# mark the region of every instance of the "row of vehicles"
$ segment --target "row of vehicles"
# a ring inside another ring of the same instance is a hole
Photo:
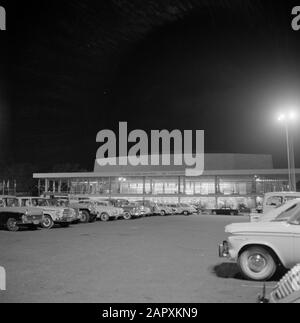
[[[67,227],[71,224],[82,223],[91,223],[98,219],[104,222],[111,220],[116,220],[121,218],[127,220],[144,216],[157,215],[163,216],[179,214],[186,215],[197,213],[197,209],[187,204],[168,204],[154,203],[150,201],[142,201],[130,202],[124,199],[99,199],[91,197],[85,197],[72,200],[68,198],[58,198],[54,199],[39,197],[28,197],[0,196],[0,226],[5,228],[10,231],[17,231],[22,227],[51,229],[55,225],[63,227]]]
[[[300,193],[287,193],[282,192],[266,194],[263,205],[268,207],[261,213],[251,216],[251,222],[231,224],[225,227],[225,232],[229,235],[228,239],[219,245],[219,256],[228,259],[237,263],[241,273],[245,278],[257,281],[265,281],[271,279],[280,268],[285,269],[290,269],[294,266],[300,263]],[[279,204],[270,205],[270,201],[279,201]]]

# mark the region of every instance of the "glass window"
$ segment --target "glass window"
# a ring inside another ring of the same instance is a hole
[[[299,225],[300,225],[300,210],[298,209],[297,209],[296,213],[290,218],[288,222],[290,223],[288,224]]]
[[[282,205],[283,203],[283,197],[279,196],[273,196],[267,199],[269,200],[266,201],[266,205],[269,206],[278,207]]]
[[[19,205],[19,201],[15,198],[7,198],[6,201],[6,206],[9,207],[18,207]]]
[[[299,204],[294,204],[286,210],[282,212],[279,216],[277,216],[275,220],[276,222],[283,221],[287,221],[294,213],[297,208],[298,211],[299,207]]]
[[[167,194],[165,195],[172,194],[178,194],[179,192],[178,182],[178,178],[154,178],[151,180],[152,184],[152,194],[155,195],[160,195]]]
[[[114,190],[112,190],[113,193],[126,194],[143,194],[143,178],[141,177],[137,177],[139,178],[119,178],[117,179],[118,183],[118,186],[116,183]]]
[[[213,178],[196,178],[198,179],[187,178],[185,182],[185,194],[188,195],[214,195],[215,193],[215,179]]]
[[[48,206],[50,205],[48,200],[45,199],[35,198],[33,199],[32,200],[32,206],[36,206],[43,207]]]
[[[253,186],[253,179],[248,177],[224,177],[219,179],[219,189],[221,194],[228,195],[245,195],[253,193],[255,190]]]

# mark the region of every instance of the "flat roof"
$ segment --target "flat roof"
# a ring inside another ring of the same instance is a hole
[[[119,176],[128,177],[136,177],[147,176],[151,177],[162,176],[185,176],[185,171],[150,171],[136,172],[116,171],[114,172],[100,172],[66,173],[34,173],[32,178],[38,179],[42,179],[75,178],[88,178],[111,177],[121,177]],[[243,176],[278,175],[288,175],[288,169],[249,169],[247,170],[212,170],[206,171],[199,177],[206,176]],[[296,174],[300,175],[300,169],[296,169]]]

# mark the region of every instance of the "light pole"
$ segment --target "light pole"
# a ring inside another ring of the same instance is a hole
[[[297,116],[295,112],[290,112],[287,114],[281,114],[278,118],[279,121],[284,124],[285,128],[286,135],[287,151],[288,166],[289,186],[289,190],[292,191],[296,191],[296,179],[295,166],[294,147],[293,140],[293,136],[292,132],[290,128],[290,122],[296,121],[297,117]]]

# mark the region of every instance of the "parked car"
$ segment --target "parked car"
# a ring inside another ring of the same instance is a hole
[[[81,200],[77,201],[74,200],[70,201],[69,206],[79,212],[80,216],[80,222],[83,223],[91,223],[95,221],[96,221],[98,215],[97,210],[95,206],[91,201]]]
[[[175,204],[168,204],[167,206],[171,209],[173,214],[180,214],[180,209],[179,204],[173,203]]]
[[[262,295],[259,296],[258,301],[260,303],[296,303],[300,304],[300,264],[298,264],[289,271],[279,282],[271,293],[269,297],[270,298],[266,298],[266,290],[264,286]]]
[[[87,200],[85,201],[83,200],[78,203],[92,203],[97,213],[97,218],[104,222],[106,222],[110,220],[114,220],[123,217],[123,209],[118,207],[115,207],[113,204],[106,200]]]
[[[226,227],[225,231],[230,234],[228,240],[219,245],[219,253],[220,257],[226,257],[233,261],[237,262],[240,270],[244,277],[254,280],[269,280],[274,274],[278,267],[282,266],[288,269],[300,262],[300,210],[298,206],[293,212],[289,218],[284,220],[280,218],[276,219],[271,222],[262,222],[242,223],[232,224]]]
[[[40,209],[36,208],[28,207],[21,207],[19,202],[17,198],[13,196],[0,196],[0,226],[5,228],[9,231],[18,231],[21,227],[25,227],[35,229],[41,225],[43,221],[43,213]]]
[[[155,210],[156,214],[163,216],[172,215],[173,213],[173,209],[170,207],[166,205],[161,203],[157,203],[156,206]]]
[[[221,207],[223,208],[212,209],[211,211],[213,215],[228,215],[235,216],[239,215],[239,211],[240,210],[229,207]]]
[[[156,209],[155,203],[154,203],[150,201],[146,200],[144,201],[141,200],[133,202],[141,208],[142,215],[143,214],[145,216],[150,216],[155,214],[155,207]]]
[[[19,202],[21,206],[26,207],[34,207],[42,209],[44,215],[42,225],[41,223],[42,228],[46,229],[50,229],[56,224],[62,227],[68,227],[76,218],[76,214],[74,209],[70,208],[63,207],[59,207],[52,203],[49,199],[38,197],[18,197]]]
[[[124,199],[111,199],[109,200],[115,207],[119,207],[123,209],[123,218],[126,220],[130,220],[130,219],[142,217],[144,214],[142,207],[135,203],[130,203],[128,200]]]
[[[70,204],[68,199],[64,199],[58,198],[57,199],[53,198],[55,199],[50,199],[49,202],[50,204],[58,207],[69,208],[70,208]],[[75,211],[74,220],[73,219],[72,224],[77,224],[81,222],[81,212],[77,209],[72,209]]]
[[[251,212],[251,208],[250,208],[245,204],[240,204],[238,207],[238,214],[250,214]]]
[[[167,206],[171,207],[174,213],[174,214],[178,214],[187,216],[192,214],[197,213],[197,212],[196,208],[190,205],[183,203],[180,203],[176,204],[170,204]]]
[[[190,215],[196,213],[197,213],[197,209],[193,206],[188,204],[182,203],[181,204],[180,202],[179,207],[180,214],[186,215]]]

